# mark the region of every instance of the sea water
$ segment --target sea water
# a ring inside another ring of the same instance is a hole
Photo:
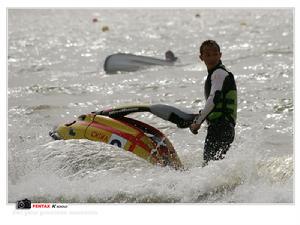
[[[294,73],[293,58],[293,29],[294,17],[292,9],[190,9],[12,9],[8,9],[8,95],[8,149],[8,201],[13,202],[26,198],[34,202],[64,202],[97,203],[101,202],[194,203],[294,203],[293,115],[294,111],[293,86]],[[202,169],[204,139],[207,126],[203,125],[197,136],[190,133],[188,129],[178,129],[175,125],[147,113],[133,114],[133,118],[143,121],[161,130],[172,142],[186,170],[180,171],[154,166],[131,153],[110,145],[83,140],[53,141],[47,133],[57,124],[72,121],[82,114],[125,104],[168,104],[194,113],[204,107],[205,101],[203,91],[204,81],[207,73],[206,68],[199,58],[199,46],[205,39],[215,39],[221,46],[223,64],[235,74],[238,91],[238,115],[235,140],[224,160],[212,162]],[[172,50],[179,59],[177,65],[170,67],[152,67],[138,71],[106,75],[103,69],[104,59],[110,54],[122,52],[163,58],[166,50]]]

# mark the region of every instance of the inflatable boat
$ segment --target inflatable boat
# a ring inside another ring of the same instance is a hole
[[[118,71],[122,71],[131,72],[151,66],[158,66],[156,65],[165,66],[172,66],[177,59],[172,51],[167,51],[165,54],[165,59],[160,59],[152,57],[131,54],[119,53],[111,55],[107,57],[106,58],[104,64],[104,71],[109,74],[117,73]]]
[[[161,132],[157,129],[143,122],[127,117],[126,116],[132,113],[141,112],[149,112],[163,119],[174,123],[180,128],[186,128],[191,124],[195,116],[195,114],[184,112],[172,106],[157,104],[159,105],[136,105],[120,107],[101,111],[98,111],[79,116],[77,120],[64,124],[60,124],[48,133],[54,140],[85,139],[110,144],[131,152],[153,164],[163,166],[169,166],[175,169],[183,169],[183,166],[170,140]]]

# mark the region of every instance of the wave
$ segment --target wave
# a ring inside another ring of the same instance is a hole
[[[128,152],[104,144],[81,140],[63,141],[51,142],[33,151],[31,161],[34,166],[22,179],[15,183],[9,182],[9,202],[14,202],[23,198],[27,198],[34,202],[95,203],[197,203],[268,202],[293,202],[293,159],[290,155],[265,159],[250,163],[247,159],[240,156],[233,157],[220,161],[213,162],[204,168],[192,167],[185,171],[175,171],[169,168],[162,168],[158,166],[154,166]]]

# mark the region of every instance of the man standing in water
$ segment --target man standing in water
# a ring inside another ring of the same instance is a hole
[[[214,40],[205,40],[200,47],[200,58],[206,65],[208,73],[205,83],[205,93],[206,103],[204,109],[199,111],[199,115],[195,117],[194,122],[190,125],[190,129],[193,134],[197,134],[200,128],[205,119],[208,125],[207,134],[205,141],[203,158],[204,158],[203,166],[207,165],[208,161],[213,160],[218,160],[223,159],[230,146],[234,139],[237,113],[237,90],[235,80],[233,74],[226,69],[221,60],[222,53],[221,53],[219,45]]]

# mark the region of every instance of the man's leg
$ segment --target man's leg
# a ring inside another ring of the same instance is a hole
[[[204,149],[204,153],[203,157],[204,161],[203,166],[207,165],[208,161],[213,160],[218,160],[223,159],[225,154],[229,150],[230,146],[234,139],[234,127],[225,121],[226,122],[222,122],[211,125],[208,127],[207,136],[205,142]]]

